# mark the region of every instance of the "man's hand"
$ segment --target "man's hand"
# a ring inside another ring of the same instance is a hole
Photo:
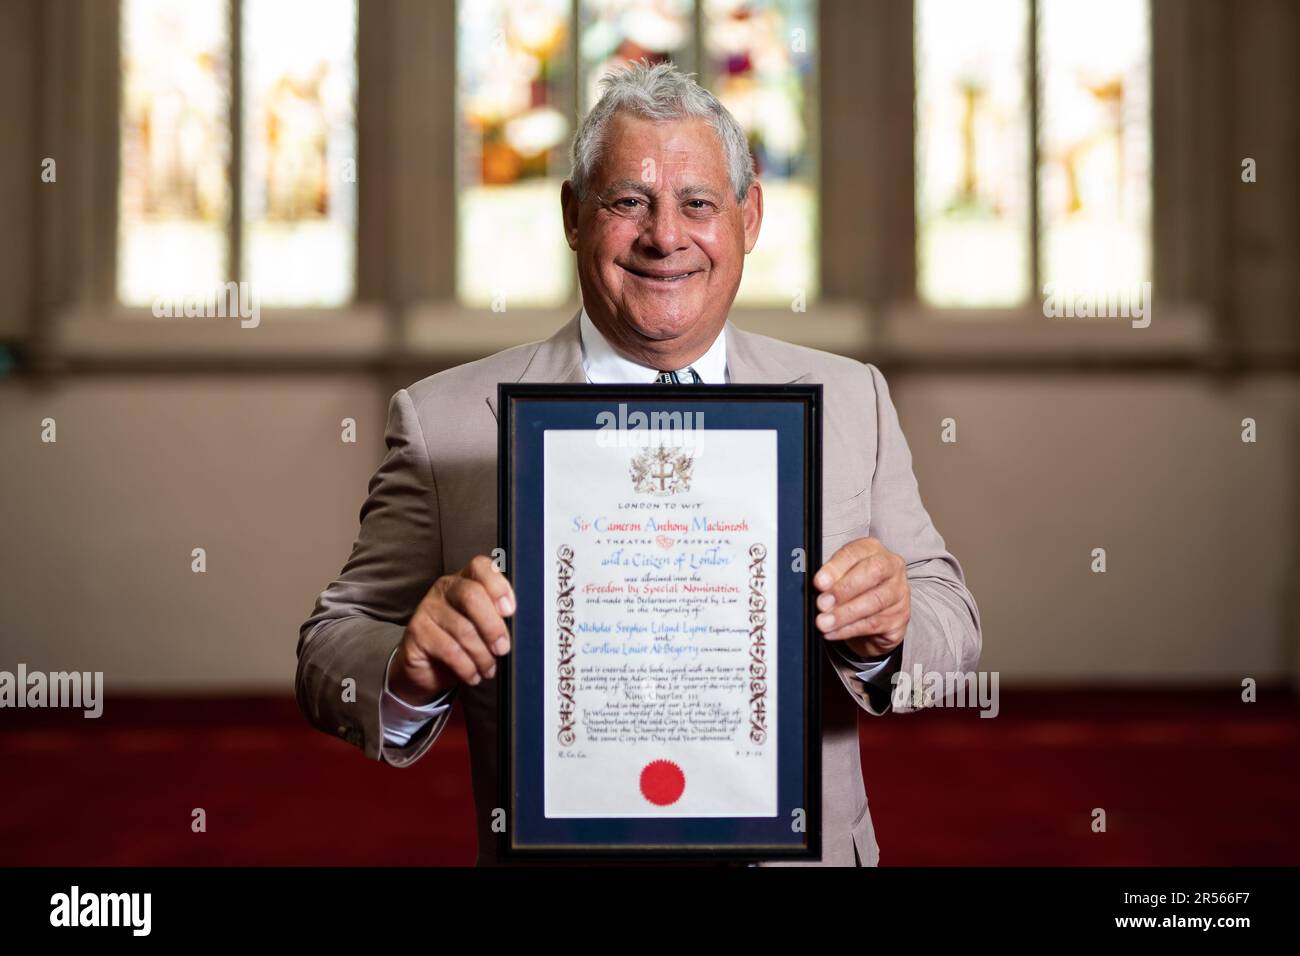
[[[496,675],[496,659],[511,650],[504,618],[512,615],[517,607],[510,583],[487,556],[477,555],[459,573],[438,578],[421,601],[404,632],[400,646],[391,663],[388,675],[390,692],[416,707],[428,704],[460,680],[475,685]]]
[[[906,562],[898,555],[888,550],[876,538],[859,538],[842,546],[813,577],[814,586],[822,593],[817,597],[818,616],[815,623],[827,640],[844,640],[850,652],[859,657],[876,657],[890,652],[902,642],[910,617],[910,587],[906,573]]]

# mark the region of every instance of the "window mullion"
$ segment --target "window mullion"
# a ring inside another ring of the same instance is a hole
[[[690,48],[692,59],[689,69],[694,71],[702,84],[711,84],[711,78],[706,75],[703,67],[704,59],[704,44],[703,31],[704,18],[702,7],[704,0],[694,0],[692,11],[692,39]]]
[[[243,111],[242,0],[229,0],[230,32],[230,153],[228,164],[230,188],[230,203],[227,226],[227,245],[228,253],[227,274],[230,279],[240,282],[244,277],[242,256],[243,188],[242,170],[243,164]]]
[[[583,76],[580,39],[582,23],[582,0],[571,0],[569,18],[569,54],[571,85],[571,95],[569,99],[573,124],[572,129],[576,130],[583,114]]]
[[[1028,218],[1031,283],[1030,304],[1039,302],[1043,285],[1041,270],[1040,243],[1039,137],[1040,125],[1040,79],[1038,41],[1038,0],[1029,0],[1028,32],[1027,45],[1029,61],[1027,73],[1029,102],[1029,126],[1030,130],[1028,183],[1029,214]]]

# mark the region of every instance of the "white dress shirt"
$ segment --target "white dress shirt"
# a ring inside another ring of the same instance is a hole
[[[655,382],[660,370],[634,362],[616,351],[605,339],[583,309],[579,321],[583,366],[589,384],[638,384]],[[418,707],[408,704],[389,691],[386,679],[381,701],[381,723],[385,746],[404,748],[420,728],[452,705],[454,687],[427,705]],[[689,366],[696,374],[699,384],[725,383],[730,381],[726,360],[726,331],[724,327],[706,353]],[[890,690],[884,679],[892,654],[876,660],[858,659],[849,654],[838,641],[833,646],[843,659],[859,669],[855,674],[858,678],[886,693]]]

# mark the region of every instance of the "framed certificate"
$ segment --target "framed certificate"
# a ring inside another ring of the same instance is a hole
[[[820,567],[821,385],[499,385],[499,543],[518,602],[510,652],[498,670],[502,860],[589,857],[653,860],[820,859],[821,850],[820,644],[811,576]]]

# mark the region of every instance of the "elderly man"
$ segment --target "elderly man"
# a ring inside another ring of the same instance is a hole
[[[916,706],[890,693],[891,676],[902,669],[962,673],[975,667],[981,642],[978,612],[959,567],[923,507],[889,390],[876,367],[739,330],[727,320],[745,262],[759,235],[764,203],[742,129],[717,99],[670,65],[638,65],[605,79],[603,96],[584,119],[572,145],[572,174],[560,191],[565,231],[577,259],[583,308],[554,335],[423,379],[392,397],[386,434],[387,456],[373,477],[350,558],[300,630],[297,681],[299,703],[313,725],[362,747],[366,755],[399,767],[411,765],[436,742],[458,697],[468,727],[481,864],[496,862],[492,815],[497,799],[497,660],[511,651],[506,621],[517,608],[510,584],[486,556],[496,544],[496,388],[500,382],[587,382],[822,383],[824,387],[823,554],[831,556],[813,577],[828,666],[823,668],[823,865],[875,865],[879,855],[863,785],[857,729],[859,708],[875,716]],[[355,694],[340,691],[351,677]]]

